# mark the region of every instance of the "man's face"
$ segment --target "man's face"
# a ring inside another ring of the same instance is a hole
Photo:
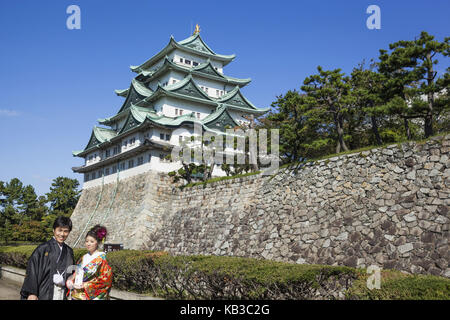
[[[62,244],[67,238],[70,232],[70,231],[68,227],[58,227],[53,230],[54,236],[56,240],[59,244]]]

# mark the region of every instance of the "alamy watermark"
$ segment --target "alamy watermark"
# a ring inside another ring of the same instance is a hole
[[[366,23],[366,25],[369,30],[377,29],[381,29],[381,10],[379,6],[377,5],[370,5],[366,10],[367,15],[368,14],[372,14],[367,18]]]
[[[380,289],[381,287],[381,268],[376,265],[371,265],[366,269],[367,274],[371,274],[370,275],[367,280],[366,284],[367,288],[371,290],[376,289]]]
[[[270,155],[268,152],[268,138],[267,129],[249,129],[245,130],[239,129],[226,129],[225,133],[221,133],[210,131],[204,131],[201,124],[194,123],[194,134],[178,146],[174,146],[171,153],[171,158],[173,162],[182,161],[186,163],[203,163],[207,165],[216,165],[227,164],[232,166],[245,164],[256,165],[260,164],[262,168],[262,175],[268,175],[273,174],[278,170],[280,161],[279,154],[279,129],[270,129]]]
[[[81,29],[81,10],[79,6],[75,5],[71,5],[67,7],[66,12],[66,13],[71,15],[66,19],[66,25],[69,30],[80,29]]]

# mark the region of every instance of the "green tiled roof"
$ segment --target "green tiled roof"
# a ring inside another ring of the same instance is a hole
[[[117,136],[117,133],[113,130],[105,128],[94,126],[88,143],[85,148],[81,151],[77,151],[73,152],[73,155],[76,156],[81,155],[79,154],[84,153],[89,150],[94,150],[94,148],[103,143],[110,140],[116,136]]]
[[[119,90],[115,90],[115,93],[119,96],[126,97],[128,93],[129,89],[128,87],[127,89]]]
[[[131,70],[138,73],[143,71],[147,69],[159,60],[163,58],[173,50],[175,49],[179,49],[186,52],[196,54],[207,57],[217,60],[222,61],[224,65],[228,64],[230,62],[235,58],[235,54],[229,55],[224,55],[218,54],[211,50],[201,38],[199,34],[197,34],[178,42],[171,36],[169,43],[158,53],[139,66],[130,66]]]
[[[225,105],[219,106],[216,111],[201,120],[196,117],[194,112],[175,117],[168,117],[163,115],[159,115],[153,110],[132,105],[127,111],[127,118],[123,126],[117,133],[113,130],[99,127],[94,127],[88,144],[84,150],[73,152],[73,156],[82,156],[93,150],[97,147],[106,142],[119,139],[129,131],[138,127],[142,127],[146,123],[152,123],[159,126],[171,128],[179,127],[185,123],[200,124],[204,130],[223,134],[227,126],[232,128],[238,125],[232,118]]]
[[[196,123],[201,125],[203,130],[225,135],[225,129],[239,126],[229,113],[230,110],[237,110],[245,113],[260,114],[267,112],[270,108],[258,109],[241,93],[240,88],[249,83],[252,79],[240,79],[226,76],[216,70],[210,61],[221,61],[224,66],[234,59],[236,55],[221,55],[214,52],[201,38],[198,33],[188,38],[178,42],[171,37],[169,44],[157,54],[139,66],[132,67],[133,71],[139,73],[132,81],[128,89],[115,90],[116,94],[126,98],[116,115],[105,119],[98,119],[99,123],[108,126],[113,126],[124,120],[123,125],[115,130],[94,126],[88,143],[83,151],[74,151],[72,155],[82,157],[92,151],[118,142],[124,136],[132,132],[152,127],[176,128],[187,124],[191,126]],[[198,119],[193,112],[175,117],[170,117],[156,113],[153,107],[153,103],[162,97],[170,97],[184,101],[190,101],[206,105],[215,108],[214,112],[202,119]],[[194,82],[193,76],[212,80],[229,85],[235,85],[235,88],[219,98],[212,98]],[[206,62],[193,67],[182,66],[169,60],[167,55],[175,49],[207,58]],[[162,86],[159,82],[154,92],[145,85],[154,79],[158,79],[169,70],[175,70],[186,74],[184,79],[173,84]],[[148,70],[153,65],[164,58],[163,64],[154,70]]]
[[[157,77],[170,69],[192,74],[200,77],[204,77],[210,79],[234,85],[244,86],[251,82],[250,78],[245,79],[241,79],[227,76],[215,70],[210,61],[210,59],[206,62],[192,68],[178,64],[173,62],[166,56],[162,65],[158,69],[150,71],[143,70],[140,74],[148,78],[145,82],[153,80],[152,79]],[[115,91],[119,96],[118,90]]]

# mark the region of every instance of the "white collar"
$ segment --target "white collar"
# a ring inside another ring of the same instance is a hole
[[[84,267],[96,258],[101,255],[105,253],[101,251],[96,251],[98,252],[94,252],[91,256],[91,254],[87,253],[83,256],[82,265],[82,267]]]

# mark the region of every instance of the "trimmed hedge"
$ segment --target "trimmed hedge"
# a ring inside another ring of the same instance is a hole
[[[381,290],[368,290],[366,284],[368,275],[361,269],[333,266],[297,264],[238,257],[216,256],[172,256],[165,252],[125,250],[108,253],[108,261],[114,271],[113,288],[142,293],[169,299],[371,299],[450,299],[450,279],[432,276],[408,275],[392,270],[382,270]],[[0,247],[0,264],[25,268],[29,257],[36,246],[23,246],[19,247]],[[85,249],[74,249],[74,255],[76,260],[85,253]]]
[[[347,293],[347,299],[379,300],[450,300],[450,279],[431,275],[413,275],[407,274],[394,270],[381,270],[381,278],[380,289],[376,290],[369,290],[366,285],[368,275],[365,273],[361,273],[358,279]]]

